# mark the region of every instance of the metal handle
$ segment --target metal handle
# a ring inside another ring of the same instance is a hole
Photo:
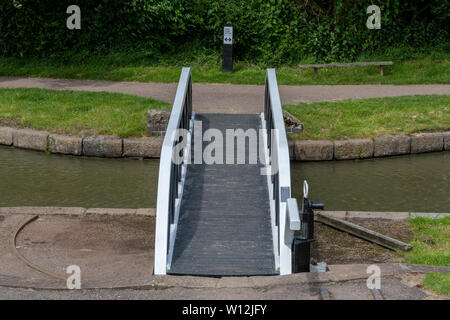
[[[315,202],[309,201],[309,206],[313,209],[320,210],[324,210],[324,203],[319,202]]]
[[[303,197],[306,198],[308,197],[309,188],[308,184],[306,180],[304,180],[303,189]]]

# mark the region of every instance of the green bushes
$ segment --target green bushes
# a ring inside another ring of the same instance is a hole
[[[408,46],[420,51],[438,47],[443,50],[450,50],[449,36],[450,0],[411,1],[395,0],[321,0],[311,1],[289,0],[123,0],[3,0],[0,4],[0,55],[19,57],[58,57],[85,56],[133,50],[145,51],[150,58],[180,50],[207,50],[220,52],[222,40],[222,27],[224,23],[233,23],[235,27],[235,58],[242,60],[275,64],[295,63],[310,56],[317,61],[335,61],[352,60],[362,55],[369,55],[393,46]],[[367,15],[366,10],[371,3],[381,7],[381,30],[369,30],[366,26]],[[67,7],[74,4],[81,8],[81,30],[68,30],[66,26]]]

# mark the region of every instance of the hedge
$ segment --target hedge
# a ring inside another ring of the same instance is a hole
[[[242,60],[287,63],[311,57],[318,61],[336,61],[351,60],[363,54],[375,52],[391,46],[405,45],[417,48],[440,46],[446,50],[450,48],[449,41],[450,0],[416,0],[412,1],[398,0],[381,1],[375,0],[318,0],[314,1],[286,0],[107,0],[1,0],[0,5],[0,55],[14,57],[51,57],[77,53],[87,55],[111,53],[118,50],[141,49],[162,53],[173,51],[190,43],[202,48],[219,52],[221,48],[222,27],[224,23],[232,23],[235,28],[235,57]],[[381,30],[370,30],[366,27],[367,7],[373,4],[381,7]],[[68,5],[78,5],[81,9],[81,30],[69,30],[66,26],[66,19],[70,16],[66,12]]]

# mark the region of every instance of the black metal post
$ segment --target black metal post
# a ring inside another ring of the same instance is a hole
[[[233,26],[230,24],[225,24],[224,27],[223,48],[223,56],[222,71],[225,72],[232,72],[233,66],[232,58],[233,52]]]
[[[314,232],[314,209],[319,210],[324,210],[324,203],[315,203],[311,201],[304,197],[303,200],[303,209],[300,217],[301,221],[301,235],[294,238],[293,242],[292,255],[292,273],[309,272],[310,270],[310,248],[311,242],[315,241]]]

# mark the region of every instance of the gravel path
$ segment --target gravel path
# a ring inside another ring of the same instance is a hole
[[[281,99],[283,104],[293,104],[301,102],[311,102],[350,99],[433,94],[450,94],[450,84],[444,85],[433,85],[314,85],[292,86],[280,86]],[[172,103],[176,90],[177,83],[150,83],[83,80],[36,78],[6,77],[0,77],[0,88],[43,88],[59,90],[90,91],[98,92],[102,91],[124,93],[147,97]],[[262,112],[264,95],[264,86],[256,85],[212,84],[204,83],[193,83],[193,101],[195,111],[202,113],[257,113]]]

